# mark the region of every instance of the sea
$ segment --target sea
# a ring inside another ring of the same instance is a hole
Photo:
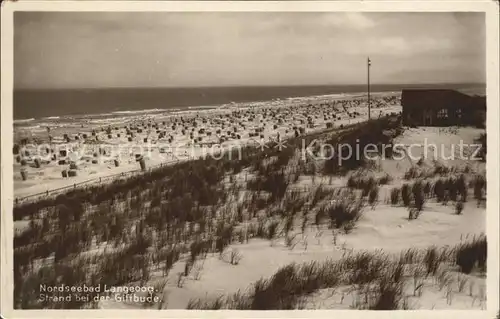
[[[111,116],[146,113],[207,109],[238,103],[269,101],[278,99],[285,100],[291,98],[312,96],[363,93],[367,91],[366,85],[323,85],[313,86],[217,87],[180,88],[110,88],[88,89],[14,89],[13,104],[14,125],[33,124],[38,121],[49,122],[73,121],[80,118],[103,118]],[[372,85],[369,89],[373,92],[396,92],[408,88],[446,88],[460,90],[470,94],[484,95],[486,90],[485,85],[477,84],[453,84],[399,85]]]

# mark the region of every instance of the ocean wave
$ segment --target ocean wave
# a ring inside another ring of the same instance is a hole
[[[34,118],[31,118],[27,119],[21,119],[12,121],[14,122],[14,124],[18,124],[27,123],[35,120]]]
[[[144,110],[140,110],[116,111],[111,113],[114,114],[132,114],[149,113],[155,113],[159,112],[166,111],[165,109],[142,109]]]
[[[37,131],[41,131],[46,130],[46,128],[42,128],[42,126],[38,125],[34,125],[30,126],[27,126],[22,128],[22,130],[27,131],[32,131],[30,132]]]
[[[192,110],[186,109],[188,110],[182,110],[171,112],[171,116],[172,115],[176,116],[174,115],[187,114],[195,114],[199,112],[199,111],[194,110],[190,109]]]
[[[94,118],[99,117],[112,116],[115,114],[111,113],[96,113],[92,114],[76,115],[75,114],[74,119],[81,119]]]
[[[51,120],[60,119],[60,116],[50,116],[48,117],[44,117],[41,119],[46,120]]]
[[[224,104],[222,105],[216,106],[218,105],[210,106],[189,106],[186,108],[190,110],[203,109],[207,109],[218,108],[222,106],[224,106]]]
[[[95,124],[109,123],[110,124],[115,123],[119,123],[130,120],[132,118],[128,117],[111,117],[107,118],[95,119],[86,120],[86,123]]]

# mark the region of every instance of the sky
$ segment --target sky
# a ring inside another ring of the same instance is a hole
[[[417,13],[307,12],[291,13],[255,12],[145,12],[139,13],[117,12],[16,12],[14,18],[14,88],[49,88],[168,87],[291,85],[365,84],[367,79],[366,56],[371,58],[371,83],[378,84],[465,83],[485,83],[485,47],[486,39],[484,13]]]

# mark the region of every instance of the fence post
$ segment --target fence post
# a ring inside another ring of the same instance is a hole
[[[102,178],[100,176],[99,180],[100,184],[102,182]]]

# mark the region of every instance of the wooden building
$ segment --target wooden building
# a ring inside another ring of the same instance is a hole
[[[486,117],[486,97],[482,96],[473,96],[462,93],[458,91],[447,89],[404,89],[401,98],[403,121],[403,125],[416,126],[484,126]]]

